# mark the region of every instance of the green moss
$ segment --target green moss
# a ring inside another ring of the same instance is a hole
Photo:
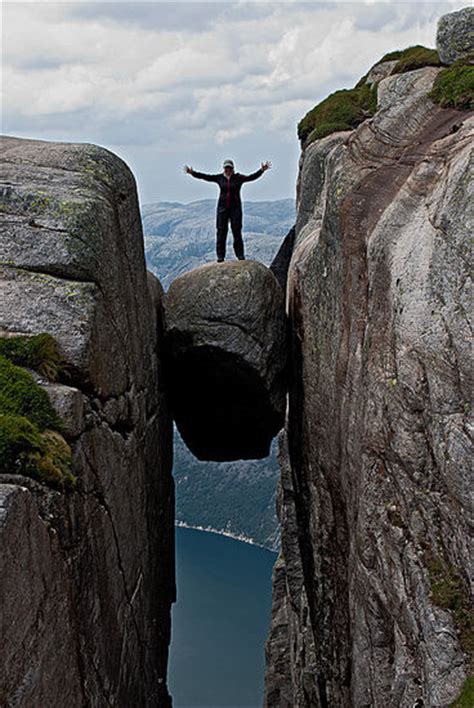
[[[401,58],[403,50],[395,50],[386,54],[376,63],[380,63],[397,60]]]
[[[50,335],[46,333],[42,333],[34,336],[16,336],[0,338],[0,355],[4,356],[17,365],[34,369],[47,378],[52,381],[57,380],[59,374],[65,366],[60,357],[56,340]]]
[[[71,449],[59,432],[50,430],[40,433],[37,427],[26,418],[22,416],[0,414],[0,474],[20,474],[29,476],[42,482],[51,483],[56,486],[74,486],[76,481],[71,472]]]
[[[450,107],[463,110],[469,110],[474,109],[474,66],[466,65],[460,62],[456,63],[440,72],[435,80],[430,96],[432,99],[443,107]]]
[[[391,73],[394,74],[403,73],[424,67],[425,66],[441,66],[441,62],[438,54],[435,49],[430,49],[420,45],[417,45],[401,51],[399,57],[393,57],[398,59],[398,61]]]
[[[72,452],[70,446],[58,431],[46,430],[42,435],[44,446],[43,453],[35,459],[36,466],[39,480],[62,485],[75,486],[76,479],[71,472]]]
[[[37,427],[24,417],[20,416],[8,415],[0,414],[0,473],[27,473],[30,465],[30,456],[43,453],[43,443]]]
[[[427,562],[431,586],[431,598],[433,603],[439,607],[450,612],[459,634],[460,643],[463,650],[471,657],[474,653],[474,618],[469,596],[464,580],[459,570],[439,557],[430,557]]]
[[[375,112],[377,100],[376,88],[365,85],[350,89],[338,90],[325,99],[305,115],[298,125],[298,135],[301,141],[308,144],[314,140],[324,137],[334,132],[353,129]]]
[[[403,50],[395,50],[384,55],[374,66],[378,64],[397,60],[397,63],[390,73],[390,75],[407,72],[413,70],[426,66],[441,66],[441,62],[438,54],[436,50],[427,48],[421,45],[416,45]],[[364,84],[370,72],[367,72],[359,81],[356,85],[356,88]]]
[[[61,422],[53,408],[46,391],[37,384],[30,373],[14,364],[5,357],[0,355],[0,413],[6,415],[14,415],[26,417],[41,430],[48,428],[61,430]]]
[[[474,705],[474,676],[469,676],[466,680],[463,686],[462,692],[455,702],[451,703],[451,708],[472,708]]]
[[[377,105],[377,88],[376,83],[370,88],[366,83],[367,73],[358,82],[354,88],[336,91],[308,112],[298,124],[298,136],[304,145],[335,132],[353,129],[366,119],[375,113]],[[468,109],[474,107],[474,67],[467,66],[465,61],[462,66],[453,66],[441,72],[436,80],[431,97],[442,105]],[[419,45],[415,45],[402,50],[395,50],[384,55],[376,64],[396,60],[397,62],[391,72],[392,75],[407,72],[426,66],[442,66],[437,50]]]
[[[36,383],[33,377],[29,372],[13,363],[4,356],[0,354],[0,473],[15,473],[28,475],[41,481],[51,483],[57,486],[72,485],[76,482],[71,472],[71,449],[61,434],[62,424],[51,403],[46,391]]]

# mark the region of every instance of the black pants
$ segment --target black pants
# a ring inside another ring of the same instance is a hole
[[[242,237],[242,210],[240,204],[239,206],[223,207],[218,207],[216,220],[217,236],[216,251],[218,259],[224,259],[226,251],[226,241],[228,230],[228,225],[230,220],[233,237],[233,245],[236,258],[244,259],[244,247]]]

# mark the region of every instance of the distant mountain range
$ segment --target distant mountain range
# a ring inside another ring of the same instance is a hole
[[[207,262],[216,260],[215,247],[215,222],[216,200],[201,200],[186,204],[174,202],[163,202],[143,205],[141,209],[145,241],[145,250],[148,267],[160,280],[166,290],[171,281],[180,274]],[[267,265],[270,264],[283,239],[295,221],[295,203],[293,198],[273,201],[244,202],[244,212],[243,231],[246,257],[257,260]],[[235,258],[232,245],[232,234],[229,227],[226,258],[231,259]]]
[[[220,463],[199,461],[188,449],[175,429],[173,474],[176,482],[176,521],[180,524],[214,530],[252,541],[276,551],[279,544],[278,524],[275,511],[275,491],[279,474],[275,440],[269,457],[261,460]],[[164,202],[143,205],[141,210],[144,231],[147,266],[160,280],[164,288],[168,288],[172,280],[181,274],[204,263],[215,261],[215,200],[201,200],[187,204]],[[295,206],[293,198],[281,200],[244,203],[244,240],[246,256],[269,266],[287,233],[295,222]],[[227,259],[235,258],[232,246],[232,235],[230,229],[227,244]]]

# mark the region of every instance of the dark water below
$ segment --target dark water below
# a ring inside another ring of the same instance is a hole
[[[184,528],[176,528],[176,535],[178,600],[173,611],[172,640],[170,657],[169,686],[175,708],[261,708],[263,699],[264,645],[269,626],[271,610],[271,571],[277,555],[267,550],[215,534]]]

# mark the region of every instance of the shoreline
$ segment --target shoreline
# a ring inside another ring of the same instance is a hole
[[[278,555],[278,551],[270,548],[242,534],[237,534],[233,532],[224,530],[219,530],[209,526],[207,527],[189,524],[183,521],[175,519],[175,527],[191,529],[228,537],[234,540],[243,542],[263,549]]]

